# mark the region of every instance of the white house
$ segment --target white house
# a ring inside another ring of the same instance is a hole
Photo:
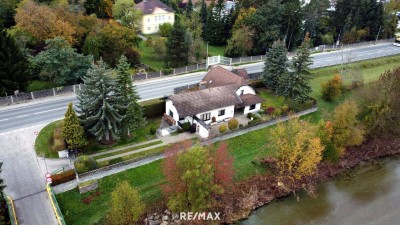
[[[264,100],[256,95],[255,91],[252,87],[248,85],[247,78],[247,73],[245,69],[236,70],[230,71],[218,66],[209,71],[199,84],[200,90],[191,92],[176,94],[168,97],[166,101],[166,109],[164,118],[169,121],[172,125],[180,124],[187,122],[191,124],[196,124],[196,132],[203,138],[209,137],[209,126],[222,121],[226,121],[234,117],[235,113],[245,114],[252,113],[259,111]]]
[[[139,23],[139,27],[143,34],[153,34],[158,32],[160,24],[169,23],[173,26],[175,19],[174,10],[160,1],[161,0],[144,0],[135,6],[142,11],[143,15]]]

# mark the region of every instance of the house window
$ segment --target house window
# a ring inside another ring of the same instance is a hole
[[[212,113],[206,113],[201,115],[201,119],[204,121],[206,121],[210,120],[210,114]]]
[[[171,20],[171,16],[168,16],[168,20]]]
[[[256,107],[255,103],[254,105],[250,105],[249,110],[254,110]]]
[[[166,20],[165,19],[165,15],[162,15],[162,21]]]
[[[158,26],[153,27],[155,28],[156,31],[158,28]]]
[[[169,113],[169,114],[173,119],[174,116],[173,112],[170,110]]]
[[[155,16],[155,21],[157,21],[157,16]]]
[[[146,28],[149,30],[151,30],[151,27]]]
[[[241,94],[239,95],[243,95],[244,94],[244,90],[241,90]]]
[[[225,114],[225,109],[221,110],[218,111],[218,116],[224,116]]]
[[[150,18],[148,18],[147,21],[150,22]]]

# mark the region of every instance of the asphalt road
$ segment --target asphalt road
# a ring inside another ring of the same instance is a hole
[[[46,99],[19,105],[9,106],[0,108],[0,133],[14,130],[20,128],[48,122],[62,118],[65,112],[68,102],[76,102],[76,97],[72,95],[62,97]],[[368,58],[376,58],[388,55],[400,54],[400,47],[395,47],[390,43],[385,44],[373,45],[352,49],[316,54],[313,55],[314,64],[309,67],[314,68],[323,67],[329,65],[337,65],[351,61],[360,60]],[[138,82],[135,83],[138,93],[142,100],[145,100],[157,98],[172,94],[174,88],[199,82],[206,72],[200,72],[190,74]],[[263,62],[239,66],[247,69],[249,73],[261,72],[264,66]]]

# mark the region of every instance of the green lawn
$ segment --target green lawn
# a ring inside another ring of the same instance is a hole
[[[57,195],[61,209],[68,224],[77,224],[81,225],[90,224],[100,220],[109,208],[108,204],[110,193],[119,181],[127,180],[139,190],[144,201],[149,204],[161,198],[161,193],[160,185],[165,181],[161,171],[162,160],[143,166],[119,173],[99,180],[99,190],[101,195],[95,198],[94,202],[87,206],[82,203],[82,199],[91,194],[80,195],[77,189]],[[231,154],[234,158],[235,175],[236,179],[240,180],[255,174],[265,172],[264,168],[253,163],[253,159],[271,153],[268,149],[268,138],[271,127],[252,132],[227,140]],[[311,71],[315,78],[311,82],[313,90],[312,96],[318,100],[319,106],[319,111],[304,117],[312,121],[318,121],[323,115],[323,111],[331,112],[336,105],[351,95],[351,93],[346,93],[334,102],[326,102],[320,99],[320,83],[330,79],[335,74],[339,71],[336,67]],[[366,67],[361,69],[366,83],[377,79],[381,73],[399,64],[400,56],[384,59],[362,63]],[[276,99],[271,101],[270,105],[277,104],[282,100]],[[266,93],[262,93],[263,97],[271,97]]]
[[[147,141],[157,137],[154,135],[150,134],[150,128],[153,127],[158,128],[161,121],[161,118],[155,118],[151,119],[147,119],[148,124],[144,127],[136,130],[131,133],[132,137],[126,140],[121,140],[114,144],[108,145],[103,145],[97,141],[94,137],[88,137],[89,144],[79,151],[80,153],[87,154],[91,154],[121,147]],[[61,125],[61,120],[49,124],[42,129],[39,134],[35,142],[35,150],[38,155],[44,155],[48,158],[58,158],[58,153],[52,150],[52,146],[53,134],[54,130]]]
[[[159,144],[163,143],[162,142],[160,139],[159,141],[157,141],[141,145],[126,149],[119,151],[113,152],[95,157],[93,158],[97,160],[98,159],[104,158],[121,154],[133,151],[144,148]]]
[[[209,56],[216,56],[221,55],[219,56],[224,56],[224,51],[225,53],[226,46],[214,46],[208,45],[208,52]],[[205,44],[204,48],[207,48]]]
[[[266,101],[262,103],[262,107],[265,111],[266,108],[272,107],[277,108],[283,106],[285,101],[285,98],[277,95],[272,91],[265,88],[257,88],[256,91],[258,96],[259,96],[265,100]]]
[[[140,61],[145,64],[149,65],[151,67],[156,70],[159,70],[167,68],[164,61],[163,60],[159,60],[156,58],[156,54],[153,52],[152,48],[146,46],[144,41],[141,41],[139,47],[140,47],[141,55]]]
[[[50,89],[58,86],[53,83],[48,81],[32,80],[34,81],[30,81],[27,88],[27,92],[32,92],[46,89]]]
[[[58,158],[58,152],[52,150],[53,138],[53,133],[56,128],[60,126],[61,126],[61,121],[56,121],[47,125],[39,132],[38,136],[35,141],[35,150],[37,155],[46,157],[47,158]]]

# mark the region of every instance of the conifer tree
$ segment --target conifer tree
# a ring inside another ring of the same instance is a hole
[[[279,78],[287,73],[288,60],[287,55],[287,50],[284,41],[278,40],[273,43],[272,47],[266,54],[265,65],[263,73],[263,81],[266,86],[271,89],[276,90],[278,89],[279,82]]]
[[[172,68],[187,65],[188,61],[188,56],[190,41],[189,42],[190,39],[187,34],[186,30],[182,25],[179,19],[177,19],[174,24],[170,35],[169,36],[167,40],[166,46],[167,50],[166,59],[168,66]]]
[[[119,138],[120,130],[120,124],[124,117],[118,112],[127,106],[121,105],[121,97],[116,95],[115,92],[116,85],[115,81],[111,76],[113,72],[101,59],[96,66],[94,63],[91,68],[88,70],[87,75],[83,78],[84,84],[81,91],[79,91],[77,96],[79,101],[77,105],[85,128],[99,140],[104,140],[108,142]]]
[[[28,66],[28,62],[25,56],[21,52],[12,37],[6,34],[5,28],[4,30],[0,28],[0,96],[12,94],[16,90],[25,91],[28,83],[28,71],[27,73]]]
[[[207,24],[205,28],[205,38],[211,45],[222,46],[220,45],[225,45],[229,37],[229,30],[226,30],[227,21],[227,17],[222,13],[224,6],[223,0],[218,0],[218,1],[214,8],[213,4],[210,4],[209,9],[209,14],[207,20]]]
[[[3,191],[6,186],[5,184],[4,186],[4,182],[2,178],[0,176],[0,193],[3,193]],[[2,170],[2,168],[1,170],[3,163],[4,162],[0,162],[0,175]]]
[[[309,46],[310,39],[308,33],[300,48],[297,52],[295,57],[293,57],[291,66],[292,70],[288,73],[280,78],[279,81],[278,94],[285,97],[292,99],[297,102],[303,102],[307,101],[312,90],[310,84],[310,74],[308,71],[308,66],[312,64],[312,60],[310,58],[310,53]]]
[[[192,0],[189,0],[188,5],[186,6],[186,10],[188,17],[193,11],[193,5]]]
[[[308,73],[308,66],[312,65],[313,63],[310,56],[311,55],[310,46],[310,40],[309,33],[307,33],[300,47],[296,53],[296,56],[293,57],[292,62],[292,67],[295,73]]]
[[[207,21],[207,7],[204,0],[202,0],[200,12],[201,21],[203,24],[204,29]]]
[[[67,142],[68,146],[69,149],[73,149],[75,150],[84,146],[87,145],[87,141],[85,135],[84,129],[83,128],[80,124],[78,117],[74,111],[72,103],[69,103],[68,106],[67,110],[65,114],[64,122],[62,128],[62,135],[66,142]]]
[[[121,56],[117,65],[117,84],[116,95],[121,97],[121,104],[128,107],[120,110],[120,114],[125,116],[122,121],[121,126],[122,137],[130,136],[130,131],[144,126],[146,123],[143,107],[138,103],[139,98],[132,83],[130,72],[130,66],[125,56]]]

